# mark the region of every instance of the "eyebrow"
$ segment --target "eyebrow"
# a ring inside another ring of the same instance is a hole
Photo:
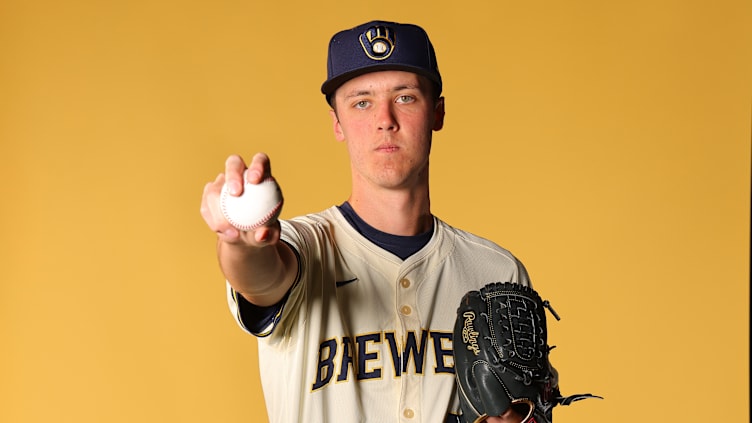
[[[420,90],[420,84],[403,84],[396,86],[389,91],[393,93],[406,90]],[[364,90],[359,90],[353,91],[345,95],[344,99],[348,99],[356,97],[364,96],[373,95],[373,91],[366,89],[362,89]]]
[[[371,91],[367,90],[357,90],[359,91],[354,91],[347,94],[343,97],[346,99],[354,98],[355,97],[366,96],[371,94]]]

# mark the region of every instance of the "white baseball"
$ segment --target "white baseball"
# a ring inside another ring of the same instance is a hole
[[[232,226],[242,231],[250,231],[262,226],[278,217],[283,205],[283,197],[280,188],[273,177],[269,177],[258,184],[249,183],[244,172],[244,186],[243,193],[239,196],[230,195],[226,183],[222,189],[220,197],[220,207],[224,216]]]

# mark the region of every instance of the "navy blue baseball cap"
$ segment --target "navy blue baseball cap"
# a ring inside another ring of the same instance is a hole
[[[403,70],[423,75],[436,84],[439,95],[442,89],[442,82],[433,46],[426,32],[418,25],[381,21],[373,21],[339,32],[332,37],[329,44],[327,65],[328,77],[320,89],[330,103],[332,95],[343,83],[357,76],[370,72],[386,70]]]

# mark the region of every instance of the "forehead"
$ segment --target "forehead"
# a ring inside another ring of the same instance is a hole
[[[363,93],[390,92],[396,90],[409,88],[426,89],[430,84],[425,77],[419,75],[411,72],[391,70],[367,73],[353,78],[341,85],[337,90],[335,94],[336,97],[353,95],[356,93]]]

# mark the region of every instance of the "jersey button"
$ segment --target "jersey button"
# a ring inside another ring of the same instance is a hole
[[[411,283],[409,279],[405,278],[401,279],[400,283],[403,288],[409,288]]]
[[[401,314],[406,315],[406,316],[411,314],[411,307],[407,305],[403,305],[400,309]]]
[[[414,416],[414,411],[411,409],[408,408],[403,411],[403,415],[405,418],[412,419]]]

